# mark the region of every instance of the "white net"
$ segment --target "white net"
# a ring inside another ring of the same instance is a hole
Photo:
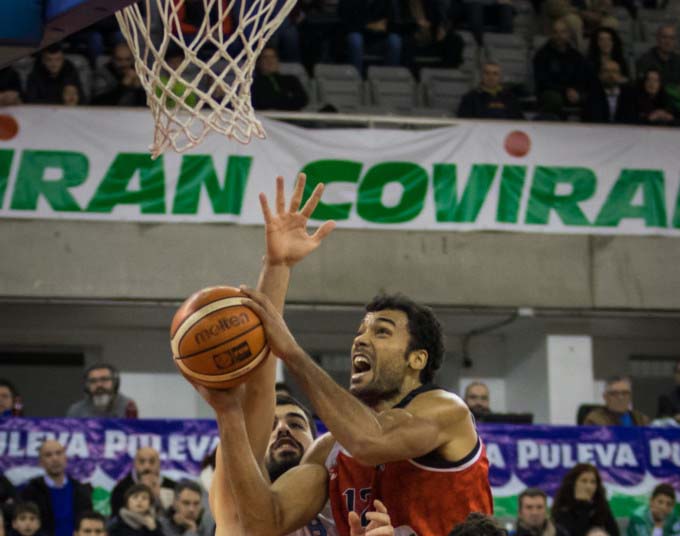
[[[123,34],[135,57],[135,69],[145,90],[155,124],[154,137],[150,150],[154,159],[169,148],[182,152],[194,147],[213,131],[245,144],[254,136],[264,139],[264,129],[256,118],[252,107],[250,90],[257,58],[267,42],[294,6],[296,0],[143,0],[120,11],[116,15]]]

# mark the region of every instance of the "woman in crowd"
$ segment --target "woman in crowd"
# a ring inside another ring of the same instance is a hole
[[[662,84],[660,72],[654,69],[649,69],[640,80],[636,89],[636,106],[638,115],[638,119],[641,124],[656,125],[671,125],[676,124],[677,119],[673,111],[673,107],[671,101]]]
[[[591,38],[588,53],[588,60],[592,67],[593,72],[596,78],[600,71],[601,66],[605,61],[612,60],[618,63],[623,77],[629,80],[630,74],[629,67],[624,55],[622,42],[620,37],[616,31],[610,28],[604,27],[599,27],[593,34]]]
[[[605,491],[598,470],[591,464],[576,464],[564,477],[555,497],[552,513],[555,522],[567,530],[571,536],[585,536],[592,527],[601,527],[611,536],[619,536],[619,530],[608,504]]]
[[[135,484],[126,491],[124,498],[124,507],[120,509],[119,515],[113,519],[108,529],[108,536],[163,536],[156,518],[154,504],[154,497],[151,488],[144,484]]]

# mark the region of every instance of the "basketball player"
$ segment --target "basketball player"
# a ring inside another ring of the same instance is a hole
[[[307,220],[320,200],[323,186],[317,187],[303,208],[299,210],[304,189],[305,176],[300,174],[289,207],[285,206],[284,186],[282,177],[277,178],[276,213],[271,214],[265,195],[260,196],[265,219],[266,253],[258,287],[271,301],[272,307],[282,310],[292,266],[319,246],[321,242],[334,228],[334,222],[326,222],[311,236],[306,231]],[[281,451],[295,451],[294,445],[277,445],[276,427],[272,433],[271,422],[281,422],[281,414],[275,421],[274,394],[276,360],[271,356],[267,362],[250,377],[246,385],[232,391],[239,394],[240,417],[244,426],[244,441],[249,454],[256,462],[254,467],[258,477],[267,480],[267,469],[271,471],[273,481],[283,471],[273,462],[291,458]],[[210,505],[215,518],[218,536],[227,536],[251,535],[241,522],[236,497],[245,491],[231,484],[231,470],[223,464],[222,448],[218,447],[215,471],[210,493]],[[352,536],[389,536],[393,534],[388,515],[383,505],[376,501],[376,511],[369,514],[370,525],[364,529],[357,516],[352,515],[348,522],[353,524]],[[322,516],[312,516],[299,525],[296,536],[332,536],[332,521],[327,530]],[[313,439],[309,436],[307,445],[292,454],[301,456]],[[298,445],[305,442],[305,433],[296,433]],[[287,409],[295,413],[294,406],[284,406],[277,409],[279,413]],[[221,413],[217,412],[219,425]]]
[[[377,498],[386,506],[398,535],[438,536],[446,534],[472,512],[492,513],[492,501],[488,479],[488,461],[468,408],[460,398],[430,384],[444,357],[441,327],[431,311],[402,296],[381,296],[369,303],[350,352],[352,372],[350,393],[336,384],[295,341],[277,309],[262,292],[242,289],[250,299],[247,304],[262,318],[271,352],[282,359],[330,431],[313,444],[298,467],[291,469],[271,485],[259,470],[258,458],[249,447],[244,386],[224,392],[196,387],[216,412],[222,445],[221,458],[243,530],[250,536],[283,535],[308,523],[323,509],[326,518],[331,510],[338,534],[349,536],[358,516],[365,527]],[[262,203],[266,222],[272,217],[266,204]]]

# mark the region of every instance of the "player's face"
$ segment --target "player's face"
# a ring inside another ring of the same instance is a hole
[[[589,471],[588,471],[581,474],[576,480],[574,490],[574,496],[577,500],[590,501],[593,499],[597,488],[597,482],[595,474]]]
[[[403,383],[408,367],[407,357],[410,338],[407,315],[404,311],[386,309],[381,311],[370,312],[364,317],[353,343],[352,352],[350,391],[359,398],[369,403],[389,398],[398,393]]]
[[[270,442],[268,447],[267,456],[276,459],[288,458],[292,456],[301,457],[313,441],[312,433],[309,426],[306,416],[302,410],[295,405],[289,404],[275,406],[275,412],[274,425],[270,438]]]
[[[655,523],[661,523],[665,521],[674,509],[675,501],[669,496],[663,494],[659,494],[650,500],[650,512]]]
[[[137,475],[140,476],[146,474],[160,474],[160,459],[158,453],[152,447],[143,447],[138,450],[135,456],[134,464]]]
[[[523,497],[521,507],[519,512],[519,516],[523,523],[532,528],[538,528],[543,526],[547,518],[547,511],[545,498],[541,496],[537,496],[533,497]]]

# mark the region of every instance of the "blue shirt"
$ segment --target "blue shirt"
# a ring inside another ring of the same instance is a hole
[[[630,412],[626,412],[621,416],[620,421],[620,425],[630,427],[634,425],[632,417]]]
[[[54,536],[73,536],[75,522],[74,503],[73,505],[74,492],[73,485],[67,477],[62,487],[57,487],[53,480],[45,475],[45,481],[49,489],[55,525]]]

